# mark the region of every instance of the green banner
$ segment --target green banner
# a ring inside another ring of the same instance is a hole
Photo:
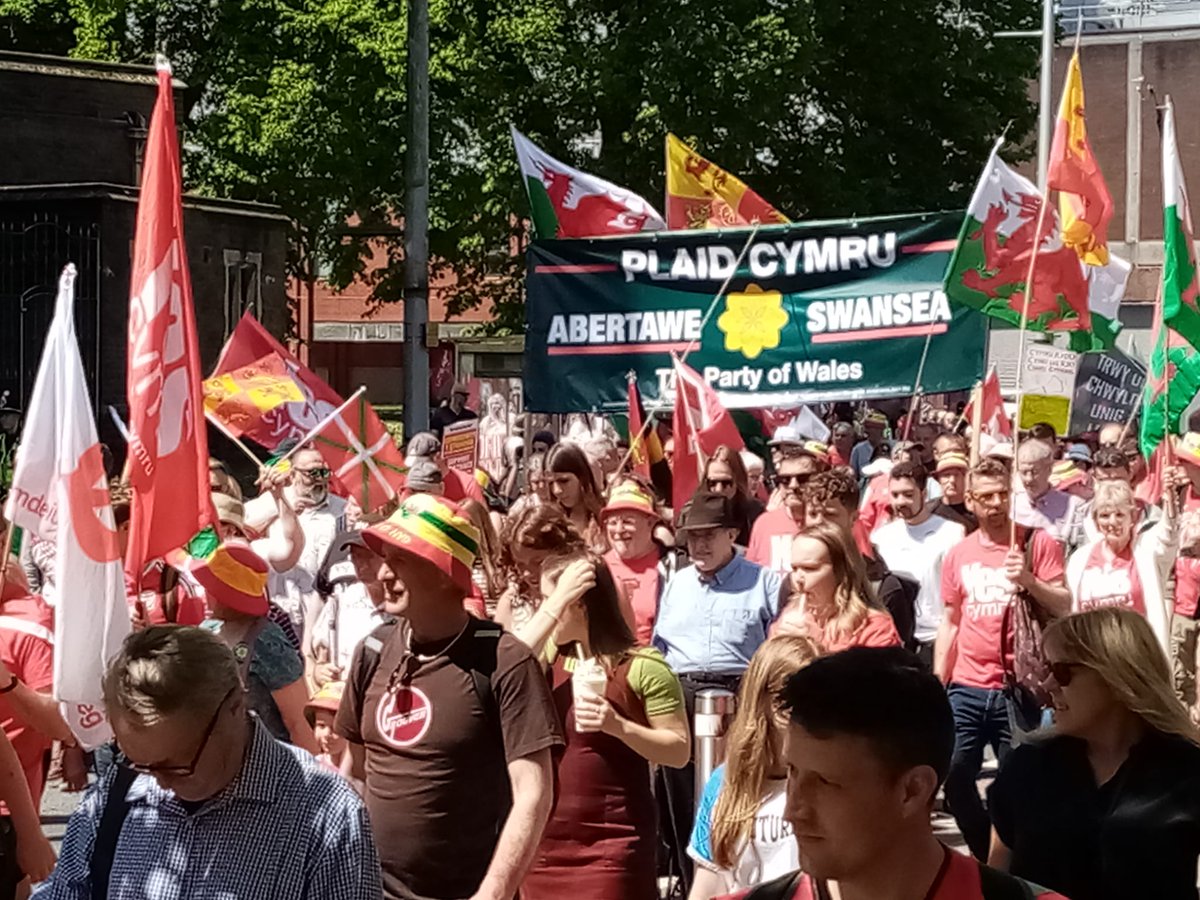
[[[912,394],[927,341],[929,346],[920,386],[926,394],[970,388],[983,372],[987,324],[981,313],[948,302],[941,285],[962,217],[958,212],[808,223],[760,228],[747,249],[751,229],[637,234],[631,237],[535,241],[528,252],[524,381],[527,409],[537,412],[626,409],[626,374],[633,370],[647,404],[662,402],[673,390],[672,354],[688,354],[686,363],[702,374],[729,408],[788,406],[799,402],[877,398]],[[727,294],[704,316],[745,248]]]

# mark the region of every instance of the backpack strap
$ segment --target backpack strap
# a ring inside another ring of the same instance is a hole
[[[981,863],[977,863],[979,872],[982,900],[1035,900],[1035,895],[1031,887],[1027,882],[1007,874],[1000,872]]]
[[[488,721],[499,735],[501,727],[499,708],[495,698],[491,679],[497,666],[499,640],[505,632],[502,626],[490,621],[482,621],[476,626],[472,644],[473,653],[469,665],[469,670],[476,693],[483,707]]]
[[[234,654],[238,664],[239,679],[244,690],[248,690],[250,670],[255,654],[257,640],[270,620],[264,616],[257,619],[251,626],[243,637],[233,649]]]
[[[117,763],[115,775],[106,794],[104,807],[97,830],[89,866],[91,894],[91,900],[107,900],[112,867],[121,830],[130,808],[127,792],[138,775],[135,771]]]
[[[753,888],[743,896],[743,900],[793,900],[798,894],[802,873],[798,871],[760,884]]]
[[[365,698],[367,690],[379,666],[383,647],[395,632],[399,624],[398,619],[392,619],[381,624],[362,640],[358,667],[354,673],[354,683],[360,703]]]

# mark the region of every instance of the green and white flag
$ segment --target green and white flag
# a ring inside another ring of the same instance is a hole
[[[666,229],[666,223],[656,210],[642,197],[603,179],[578,170],[548,155],[513,127],[512,135],[524,183],[528,191],[535,234],[538,238],[572,238],[631,233]]]
[[[1167,434],[1178,435],[1181,416],[1189,407],[1200,389],[1200,356],[1194,348],[1200,345],[1200,313],[1197,309],[1197,278],[1190,212],[1177,145],[1172,101],[1167,96],[1162,129],[1164,196],[1164,264],[1161,306],[1156,312],[1156,331],[1143,402],[1140,442],[1142,451],[1149,458]]]
[[[1163,321],[1195,347],[1200,347],[1200,309],[1197,304],[1197,283],[1193,231],[1187,194],[1176,139],[1173,105],[1168,95],[1164,114],[1162,136],[1162,153],[1164,226]]]

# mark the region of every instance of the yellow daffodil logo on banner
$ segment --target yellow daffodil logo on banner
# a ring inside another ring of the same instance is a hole
[[[725,311],[718,317],[717,326],[725,334],[725,349],[732,352],[739,351],[748,359],[756,359],[762,351],[779,347],[782,330],[788,320],[788,315],[784,309],[782,294],[778,291],[763,291],[758,285],[748,285],[745,292],[731,293],[727,295]]]

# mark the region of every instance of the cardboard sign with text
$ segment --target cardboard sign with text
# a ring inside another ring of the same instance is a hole
[[[445,427],[442,440],[442,452],[447,464],[451,468],[471,474],[475,472],[478,447],[479,419],[456,422]]]
[[[1059,435],[1067,435],[1070,423],[1071,400],[1075,385],[1075,377],[1080,355],[1072,351],[1034,343],[1026,348],[1022,378],[1022,394],[1018,417],[1018,427],[1025,430],[1041,422],[1051,424]]]

